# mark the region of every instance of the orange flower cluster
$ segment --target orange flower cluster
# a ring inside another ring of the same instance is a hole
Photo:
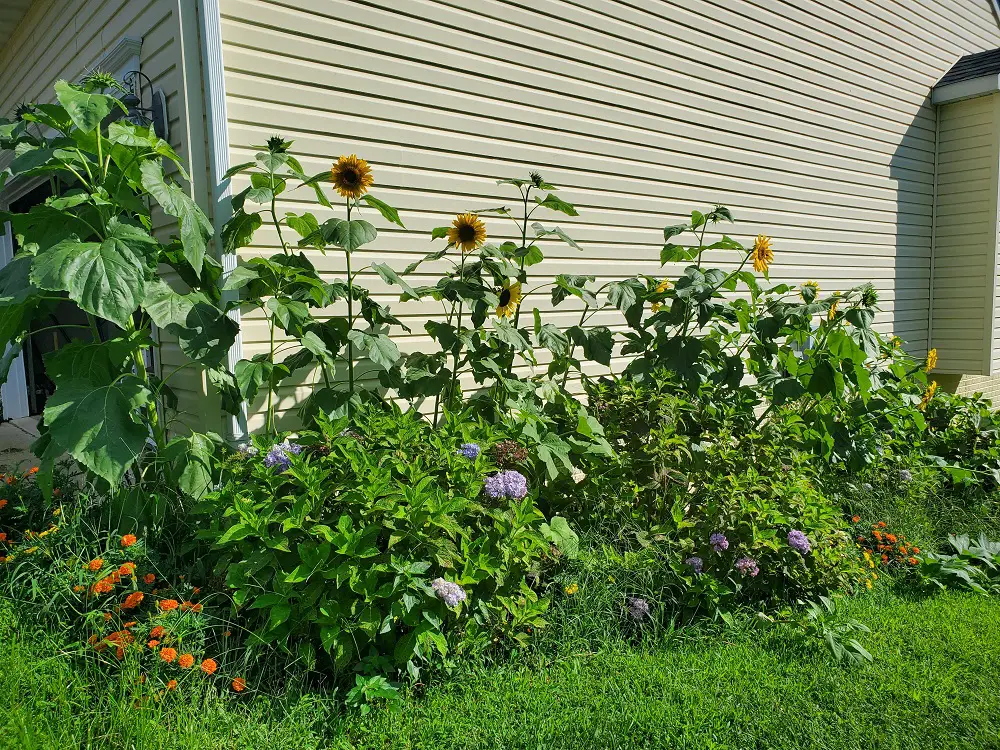
[[[157,606],[160,611],[165,612],[175,610],[179,607],[179,603],[173,599],[166,599],[157,601]]]
[[[180,606],[181,611],[191,611],[196,613],[200,613],[203,609],[203,605],[199,603],[195,603],[188,601],[183,601]]]
[[[145,596],[143,592],[131,592],[126,598],[120,607],[124,610],[127,610],[137,608],[142,602]]]
[[[127,548],[133,546],[137,541],[137,537],[132,534],[127,534],[121,537],[120,543],[123,548]]]
[[[915,566],[920,561],[914,556],[920,553],[920,548],[914,545],[907,544],[905,535],[891,533],[884,520],[872,525],[870,531],[857,533],[856,540],[861,549],[882,565],[899,564],[897,565]],[[860,520],[855,515],[855,524]]]

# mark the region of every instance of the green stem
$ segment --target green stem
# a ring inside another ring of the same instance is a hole
[[[354,367],[354,347],[350,337],[354,325],[353,302],[353,281],[351,269],[351,253],[350,249],[345,249],[347,280],[348,293],[347,297],[348,317],[348,340],[347,344],[349,385],[348,417],[351,417],[355,378]],[[350,236],[351,206],[350,198],[347,198],[347,206],[348,236]]]
[[[162,453],[165,448],[165,437],[163,428],[160,422],[158,407],[158,401],[155,397],[146,407],[147,416],[158,453]],[[137,375],[144,385],[149,386],[149,379],[143,356],[143,348],[132,351],[132,356],[136,369]],[[136,333],[135,321],[129,317],[123,330],[128,334]],[[98,341],[100,340],[98,334],[95,321],[93,330]]]
[[[570,362],[575,352],[576,344],[573,342],[569,351],[567,358],[566,370],[562,382],[562,387],[565,388],[568,378]],[[587,313],[589,309],[589,305],[585,303],[585,306],[578,324],[578,327],[582,328],[585,322]]]
[[[447,397],[446,408],[451,409],[453,403],[457,380],[461,342],[457,339],[453,349],[453,361],[452,374]],[[459,296],[456,326],[456,332],[460,335],[461,329],[464,300]],[[464,273],[465,255],[463,252],[460,270],[460,279],[464,281]]]
[[[274,433],[273,387],[269,377],[266,422],[266,431],[270,434]],[[269,361],[273,367],[275,352],[275,327],[272,315],[268,317],[269,333]]]

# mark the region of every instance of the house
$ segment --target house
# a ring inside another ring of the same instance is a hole
[[[775,239],[774,279],[798,283],[811,278],[829,292],[872,280],[880,293],[879,331],[900,335],[916,354],[937,346],[942,385],[1000,396],[1000,328],[997,323],[997,215],[1000,151],[1000,20],[991,0],[483,0],[296,0],[6,0],[0,15],[0,112],[9,113],[22,101],[45,100],[57,78],[77,79],[97,67],[122,76],[138,69],[142,100],[164,120],[170,141],[192,166],[192,192],[220,228],[227,218],[228,196],[246,185],[222,179],[228,167],[246,160],[274,132],[294,141],[307,173],[322,171],[341,153],[357,153],[372,163],[380,195],[400,209],[407,229],[386,230],[362,254],[402,265],[429,249],[429,231],[457,212],[511,200],[495,180],[537,169],[580,209],[580,216],[563,223],[584,249],[551,246],[552,269],[614,278],[639,273],[660,274],[661,227],[714,202],[729,205],[739,222],[732,233],[741,240],[762,231]],[[199,375],[187,369],[173,383],[189,422],[212,430],[225,426]],[[28,413],[26,357],[20,358],[2,392],[5,416]],[[245,314],[232,361],[263,351],[266,329],[259,318]],[[310,387],[306,383],[283,392],[278,411],[290,412]],[[21,199],[35,186],[11,184],[0,195],[0,206]],[[248,254],[272,252],[277,240],[262,229]],[[343,273],[338,257],[315,255],[316,267],[332,275]],[[434,310],[409,302],[393,311],[417,321]],[[389,303],[396,296],[375,277],[367,285]],[[328,213],[303,194],[295,209]],[[0,264],[11,257],[11,238],[0,239]],[[166,342],[161,357],[179,362],[180,351]],[[487,225],[495,240],[507,230],[495,220]],[[552,318],[567,325],[573,311],[560,309]],[[252,408],[246,422],[252,430],[262,419]],[[419,346],[419,324],[408,342]],[[611,312],[594,322],[616,323]]]

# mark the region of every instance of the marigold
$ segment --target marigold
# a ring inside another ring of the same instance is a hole
[[[88,639],[88,644],[93,645],[97,643],[99,636],[96,634],[92,634]]]
[[[187,669],[191,667],[194,663],[194,656],[189,653],[185,653],[180,656],[178,660],[178,665],[183,669]]]
[[[353,154],[349,156],[341,156],[331,169],[331,180],[338,194],[345,198],[357,200],[366,193],[374,183],[374,179],[371,169],[366,161]]]
[[[208,675],[212,675],[216,672],[218,664],[211,658],[207,658],[201,662],[200,668],[202,672]]]
[[[240,677],[236,677],[232,682],[232,687],[235,692],[243,692],[246,688],[246,682],[244,678]]]
[[[881,557],[881,559],[883,563],[887,563],[889,560],[888,555],[884,554],[882,554]]]
[[[577,583],[573,583],[566,586],[564,590],[567,595],[573,595],[579,591],[579,587]]]
[[[90,561],[87,566],[90,571],[95,572],[99,571],[103,567],[104,561],[100,558],[95,558]]]
[[[449,243],[456,246],[464,253],[472,252],[478,249],[485,243],[487,236],[485,225],[475,213],[464,213],[456,216],[451,227],[448,228],[446,236]]]
[[[913,557],[908,557],[908,561],[911,566],[914,566],[918,564],[918,562],[917,558]]]
[[[754,267],[756,272],[766,273],[771,262],[773,262],[774,254],[771,248],[771,239],[765,235],[761,234],[756,237],[751,253]]]
[[[913,546],[912,551],[914,554],[918,554],[920,553],[920,549],[918,547],[914,547]]]
[[[120,566],[117,572],[120,576],[130,575],[134,575],[136,571],[136,566],[134,562],[127,562]]]
[[[223,634],[224,637],[230,637],[232,634],[231,630],[225,630]]]
[[[195,613],[201,613],[203,610],[203,605],[200,603],[196,603],[191,606],[191,611]]]
[[[136,535],[131,534],[127,534],[121,537],[120,543],[123,548],[127,548],[133,546],[137,541]]]
[[[139,606],[142,602],[144,598],[144,593],[138,591],[129,594],[121,605],[122,609],[133,609]]]
[[[894,544],[898,541],[897,537],[893,534],[888,532],[885,536],[888,541]]]
[[[169,647],[165,647],[159,651],[159,656],[165,663],[172,663],[177,657],[177,653],[175,649]]]
[[[856,515],[852,517],[852,522],[855,523],[855,524],[860,522],[860,516],[859,516]]]
[[[93,593],[101,595],[111,593],[113,590],[113,584],[107,579],[103,579],[94,584],[92,589]]]
[[[148,585],[153,584],[156,580],[155,574],[151,573],[147,573],[143,578],[144,583]]]
[[[32,475],[37,474],[39,470],[39,466],[33,466],[27,473],[27,475]]]
[[[4,532],[0,532],[0,542],[7,542],[7,534]]]
[[[881,528],[886,528],[887,524],[883,521],[879,521],[877,525]]]
[[[61,515],[62,511],[61,508],[55,508],[57,509],[53,510],[52,515],[53,517],[57,517]]]
[[[179,607],[179,603],[175,600],[171,599],[167,599],[165,600],[159,600],[157,603],[157,607],[162,611],[171,611],[176,609]]]
[[[147,647],[151,649],[153,649],[160,644],[160,641],[156,639],[152,639],[147,642]]]
[[[78,593],[83,591],[86,588],[82,585],[76,585],[74,586],[73,587],[73,591]]]
[[[117,660],[123,660],[125,651],[123,647],[119,646],[120,647],[116,647],[115,653]]]
[[[150,636],[153,638],[160,638],[166,633],[166,629],[162,626],[155,626],[150,632]]]
[[[32,554],[37,551],[40,547],[34,546],[24,550],[25,554]]]
[[[8,503],[7,499],[0,499],[0,509],[3,509]]]
[[[176,679],[171,679],[166,683],[167,690],[172,691],[177,688],[178,683]]]

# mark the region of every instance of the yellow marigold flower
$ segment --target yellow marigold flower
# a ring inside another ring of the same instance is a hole
[[[342,197],[356,200],[366,193],[374,183],[374,179],[371,169],[366,161],[353,154],[349,156],[341,156],[331,169],[331,179],[336,190]]]
[[[934,396],[938,387],[937,381],[932,381],[923,396],[918,406],[919,411],[924,411]]]
[[[867,589],[871,590],[872,588],[872,583],[870,580],[866,580],[865,583]]]
[[[577,583],[573,583],[566,586],[564,590],[567,595],[574,595],[579,591],[579,587]]]
[[[472,252],[480,247],[485,243],[487,236],[485,225],[475,213],[464,213],[456,216],[446,235],[448,242],[458,248],[464,253]]]
[[[34,546],[25,550],[25,554],[32,554],[37,551],[40,547]]]
[[[773,262],[774,254],[771,248],[771,239],[765,235],[761,234],[756,237],[751,253],[752,258],[755,271],[763,273],[767,271],[771,262]]]
[[[56,508],[52,513],[53,516],[56,517],[60,515],[61,515],[61,508]]]
[[[508,281],[504,288],[499,292],[499,304],[496,310],[497,316],[504,318],[513,317],[522,298],[520,281],[512,284]]]
[[[935,369],[938,360],[937,349],[933,348],[928,351],[926,359],[925,370],[928,373]]]

